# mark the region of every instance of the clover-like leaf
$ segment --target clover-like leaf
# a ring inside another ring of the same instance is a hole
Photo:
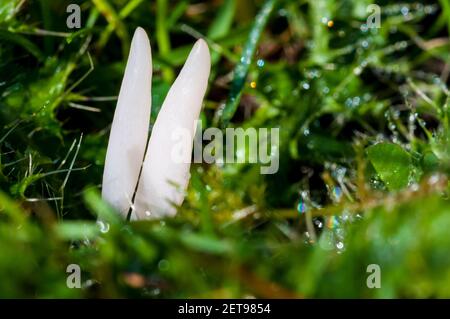
[[[407,186],[413,169],[412,162],[410,154],[397,144],[389,143],[378,143],[367,148],[367,155],[370,161],[380,178],[389,190],[398,190]]]

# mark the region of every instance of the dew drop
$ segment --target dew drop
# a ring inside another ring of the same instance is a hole
[[[362,68],[358,66],[359,67],[356,67],[353,71],[355,75],[360,75],[362,72]]]
[[[407,16],[409,12],[409,8],[405,6],[400,9],[402,10],[400,10],[403,16]]]
[[[310,130],[307,128],[306,127],[303,131],[303,135],[306,136],[308,136],[310,134]]]
[[[306,204],[301,200],[298,205],[297,210],[300,211],[298,212],[302,214],[306,212]]]
[[[97,224],[99,228],[102,233],[107,233],[109,231],[110,227],[111,226],[107,223],[103,221],[99,220],[95,223]]]

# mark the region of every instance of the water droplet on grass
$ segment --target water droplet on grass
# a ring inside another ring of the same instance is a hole
[[[100,231],[103,233],[107,233],[109,231],[110,227],[111,226],[107,223],[103,221],[99,220],[95,223],[99,226]]]
[[[400,11],[401,11],[402,15],[407,16],[409,12],[409,8],[405,6],[403,7],[402,7]]]
[[[307,209],[306,206],[306,205],[303,200],[300,200],[300,201],[297,207],[298,212],[301,214],[305,213]]]

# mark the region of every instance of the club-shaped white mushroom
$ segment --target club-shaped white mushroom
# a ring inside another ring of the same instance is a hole
[[[103,177],[102,197],[126,217],[131,206],[132,210],[131,219],[142,219],[160,217],[176,214],[176,206],[181,204],[184,198],[184,193],[189,181],[190,160],[195,130],[195,123],[198,118],[207,86],[210,69],[210,55],[206,42],[200,39],[196,42],[183,68],[168,93],[154,124],[144,160],[144,155],[147,142],[151,103],[151,51],[148,38],[143,28],[138,28],[134,34],[126,68],[119,95],[110,134]],[[180,146],[184,150],[180,156],[174,156],[174,145]],[[135,199],[133,204],[133,196],[136,189]],[[141,167],[142,171],[139,179]]]

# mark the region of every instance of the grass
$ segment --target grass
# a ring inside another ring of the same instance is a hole
[[[135,297],[139,298],[186,297],[295,297],[323,297],[392,298],[450,297],[450,262],[448,229],[450,225],[449,179],[450,167],[449,94],[448,90],[450,9],[446,1],[405,2],[378,1],[382,11],[380,29],[366,28],[368,0],[241,1],[151,1],[98,0],[92,1],[0,0],[0,283],[0,297]],[[170,86],[197,37],[204,37],[210,46],[213,65],[202,117],[204,127],[280,127],[280,171],[273,175],[261,175],[258,164],[193,165],[187,197],[175,218],[142,222],[123,222],[100,198],[101,179],[110,126],[133,30],[141,25],[150,35],[153,53],[152,123]],[[71,30],[66,27],[66,5],[76,2],[82,9],[82,30]],[[83,289],[68,289],[66,267],[71,264],[81,265]],[[368,265],[379,264],[381,271],[381,289],[367,288]]]

